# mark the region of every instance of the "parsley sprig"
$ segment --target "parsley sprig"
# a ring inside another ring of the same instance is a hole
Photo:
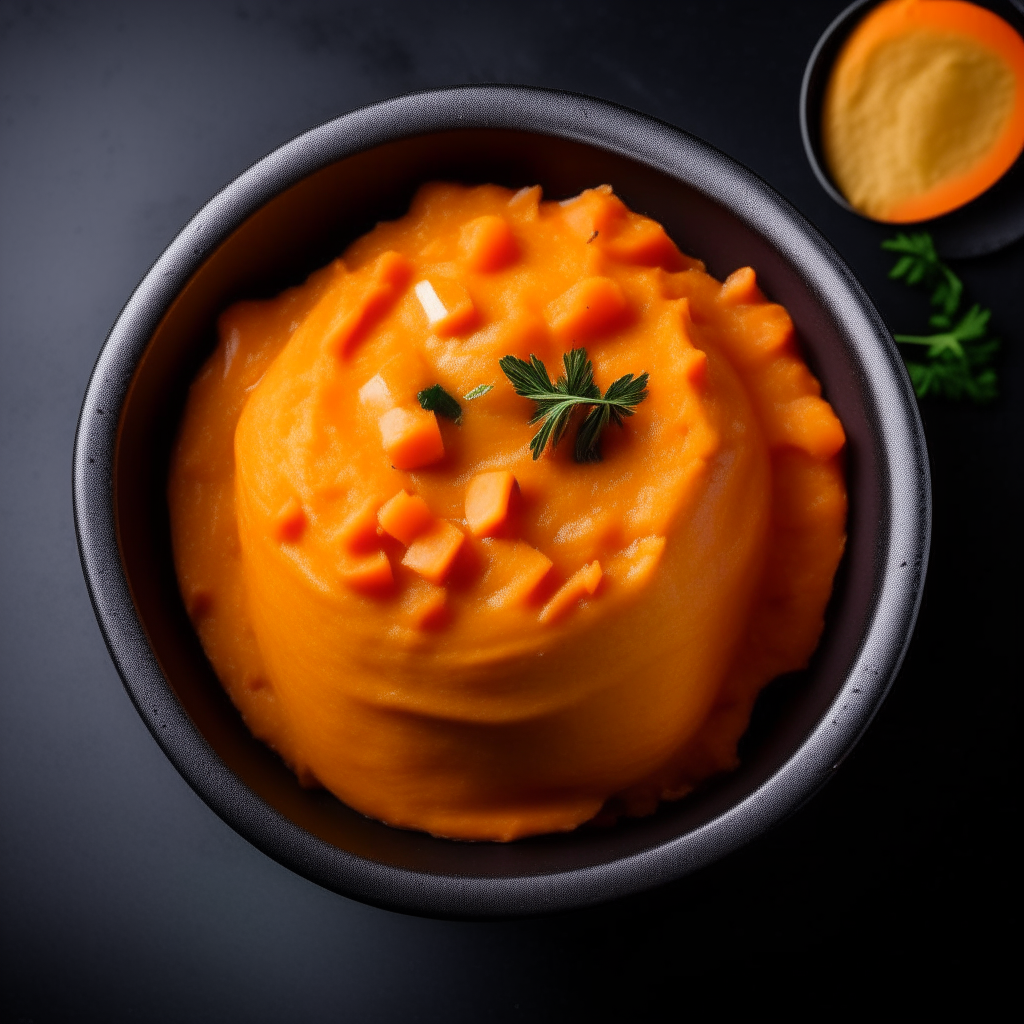
[[[537,407],[529,422],[542,424],[529,445],[536,461],[548,445],[557,446],[569,425],[574,410],[581,405],[591,407],[580,426],[576,438],[574,453],[577,462],[595,462],[601,459],[600,440],[603,429],[613,422],[622,427],[624,417],[632,416],[637,405],[647,398],[648,373],[624,375],[612,383],[603,395],[594,380],[594,369],[585,349],[581,347],[563,354],[563,372],[553,384],[544,363],[532,353],[528,362],[508,354],[498,363],[518,395],[534,401]]]
[[[931,238],[927,233],[908,235],[902,233],[882,243],[883,249],[901,254],[888,276],[912,286],[922,285],[931,289],[930,303],[936,310],[929,319],[930,326],[937,329],[935,333],[924,335],[894,334],[896,343],[925,349],[926,362],[904,358],[918,397],[933,394],[955,399],[967,397],[979,402],[991,400],[996,394],[997,375],[991,364],[1000,345],[998,340],[986,337],[991,311],[975,304],[961,316],[957,316],[963,296],[963,284],[957,276],[938,256]]]
[[[424,410],[434,412],[451,420],[457,425],[461,425],[462,413],[461,406],[455,398],[451,395],[439,384],[435,384],[418,392],[417,397],[420,405]]]

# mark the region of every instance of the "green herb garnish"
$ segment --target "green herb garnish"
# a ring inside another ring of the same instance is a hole
[[[939,257],[928,233],[909,235],[901,233],[881,244],[884,249],[901,255],[889,274],[891,279],[901,279],[911,286],[921,285],[931,289],[930,303],[937,310],[928,320],[937,333],[925,335],[894,334],[896,343],[926,349],[927,362],[904,358],[916,393],[920,398],[930,393],[958,400],[965,396],[980,403],[995,398],[997,381],[996,370],[990,365],[1000,345],[999,340],[986,337],[991,311],[974,304],[963,316],[957,317],[963,295],[963,283]]]
[[[564,372],[553,385],[542,361],[532,354],[529,363],[510,354],[498,362],[517,394],[536,403],[537,408],[529,423],[542,423],[530,444],[534,460],[538,459],[550,441],[553,447],[557,445],[566,431],[573,412],[577,406],[592,406],[578,430],[574,453],[577,462],[595,462],[601,460],[600,439],[603,430],[612,421],[622,427],[623,418],[634,414],[636,406],[647,397],[648,373],[624,375],[612,383],[603,396],[593,379],[593,366],[584,348],[577,348],[563,355]]]
[[[481,384],[472,389],[463,396],[464,400],[471,401],[486,394],[495,387],[493,384]]]
[[[430,411],[454,421],[457,425],[461,424],[462,414],[461,407],[456,399],[451,395],[438,383],[418,392],[417,396],[420,406],[425,410]]]

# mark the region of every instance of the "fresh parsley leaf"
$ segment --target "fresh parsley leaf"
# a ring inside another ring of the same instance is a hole
[[[457,425],[461,424],[462,414],[461,407],[455,398],[448,393],[439,383],[418,392],[417,396],[420,406],[425,410],[430,411],[454,421]]]
[[[495,387],[493,384],[481,384],[472,389],[463,396],[464,400],[471,401],[486,394]]]
[[[949,267],[942,262],[937,253],[930,235],[926,233],[908,235],[901,233],[894,238],[884,241],[881,248],[903,254],[890,271],[889,276],[893,279],[904,279],[908,285],[923,284],[933,289],[930,301],[933,306],[939,307],[942,316],[949,318],[956,314],[963,291],[962,283]]]
[[[999,348],[999,340],[986,338],[991,312],[975,304],[957,320],[957,315],[963,295],[963,283],[937,255],[931,236],[926,233],[910,235],[902,233],[882,243],[884,249],[901,255],[889,273],[891,279],[904,280],[907,285],[923,285],[932,289],[929,303],[938,310],[928,320],[937,333],[925,335],[895,334],[894,339],[899,345],[923,347],[927,361],[904,359],[916,393],[920,398],[930,394],[953,399],[969,398],[977,402],[984,402],[996,397],[997,373],[990,364]]]
[[[528,362],[508,354],[498,363],[518,395],[535,401],[536,409],[528,423],[541,423],[530,444],[534,460],[538,459],[550,442],[554,448],[563,437],[575,409],[580,406],[592,406],[577,431],[574,453],[577,462],[595,462],[601,460],[600,441],[603,430],[612,421],[622,427],[623,418],[634,414],[636,406],[647,397],[648,374],[627,374],[611,384],[603,396],[593,377],[593,366],[583,347],[563,354],[563,372],[553,384],[544,363],[532,353]]]

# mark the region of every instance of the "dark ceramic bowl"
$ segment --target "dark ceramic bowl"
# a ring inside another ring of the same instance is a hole
[[[939,217],[917,223],[885,225],[893,232],[927,231],[932,235],[940,255],[950,259],[980,256],[1002,249],[1024,236],[1024,157],[1023,153],[1000,179],[986,191],[965,205]],[[835,202],[854,215],[868,220],[846,200],[830,176],[823,153],[821,138],[821,121],[824,97],[831,71],[843,45],[860,22],[881,0],[855,0],[830,23],[813,49],[804,72],[800,97],[800,126],[805,153],[818,182]],[[981,5],[994,11],[1024,36],[1024,11],[1020,0],[982,0]]]
[[[167,248],[127,303],[100,354],[85,396],[74,453],[75,516],[84,571],[101,628],[130,697],[168,757],[203,800],[248,840],[288,867],[337,892],[391,909],[454,917],[517,915],[594,904],[676,879],[742,845],[793,811],[827,780],[869,723],[895,676],[910,637],[922,590],[930,532],[930,489],[925,444],[913,394],[890,336],[863,290],[833,250],[799,214],[752,173],[692,136],[633,112],[581,96],[511,87],[473,87],[410,95],[356,111],[298,137],[245,172],[208,203]],[[662,221],[683,250],[701,256],[719,278],[745,263],[754,266],[767,294],[790,309],[806,356],[848,432],[849,545],[828,613],[826,633],[809,670],[773,683],[760,700],[738,770],[648,818],[505,844],[458,843],[391,828],[363,817],[324,792],[305,791],[272,752],[251,737],[212,673],[182,607],[171,560],[165,490],[169,453],[189,381],[213,346],[215,315],[239,297],[274,294],[329,260],[378,220],[403,214],[418,183],[439,178],[517,186],[541,182],[548,197],[567,197],[586,187],[609,182],[630,206]]]

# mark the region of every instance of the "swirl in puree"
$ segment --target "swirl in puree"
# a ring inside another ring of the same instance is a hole
[[[219,318],[219,343],[192,385],[169,475],[173,553],[185,605],[214,669],[253,733],[278,751],[304,784],[324,786],[351,807],[389,824],[464,840],[509,840],[651,810],[734,764],[758,691],[776,675],[805,666],[816,645],[845,539],[846,497],[842,466],[843,429],[798,353],[790,316],[763,296],[749,267],[719,283],[676,247],[659,224],[629,211],[607,186],[563,202],[542,201],[541,190],[431,184],[421,187],[406,217],[376,226],[336,261],[273,300],[238,302]],[[567,351],[585,346],[601,390],[626,373],[649,373],[648,395],[623,422],[602,430],[599,462],[576,463],[571,437],[532,457],[534,403],[516,393],[498,365],[502,356],[537,357],[556,374]],[[419,393],[436,385],[458,400],[461,419],[422,408]]]

